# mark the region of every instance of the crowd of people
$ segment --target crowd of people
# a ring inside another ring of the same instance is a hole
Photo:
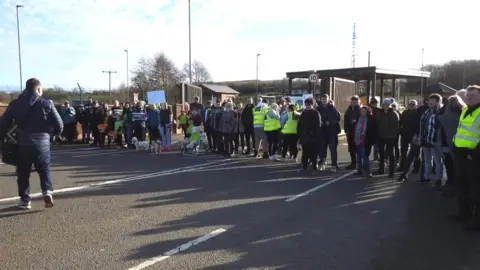
[[[19,208],[30,209],[29,180],[32,163],[40,176],[46,206],[53,206],[49,156],[51,138],[62,134],[66,141],[74,142],[77,123],[82,127],[81,141],[102,147],[109,146],[113,143],[118,147],[133,147],[132,138],[142,141],[147,140],[160,142],[164,151],[171,150],[172,127],[180,127],[187,141],[200,139],[199,133],[204,133],[206,151],[231,157],[238,154],[279,161],[296,160],[301,148],[300,162],[305,171],[310,165],[313,170],[326,170],[327,152],[330,152],[330,170],[335,172],[339,169],[337,161],[338,138],[343,126],[350,156],[350,163],[346,168],[368,178],[372,177],[371,157],[378,162],[378,170],[373,174],[386,174],[391,178],[399,171],[398,181],[407,181],[410,173],[421,173],[418,182],[429,183],[448,197],[456,197],[459,211],[452,219],[469,223],[469,228],[480,231],[480,168],[480,86],[471,86],[445,99],[439,94],[431,94],[420,104],[415,100],[410,100],[405,111],[401,112],[394,98],[386,98],[380,102],[373,97],[368,105],[361,104],[359,96],[351,96],[351,104],[343,114],[343,124],[339,112],[327,94],[321,95],[319,101],[309,98],[304,101],[304,108],[300,109],[287,97],[271,103],[265,98],[259,98],[255,104],[253,98],[248,98],[246,104],[236,103],[231,100],[208,102],[204,107],[196,96],[192,104],[186,104],[175,120],[167,103],[146,106],[144,102],[138,102],[132,107],[130,103],[120,104],[117,100],[110,108],[91,99],[85,104],[73,109],[68,101],[61,107],[59,115],[51,101],[41,99],[42,92],[40,82],[35,79],[29,79],[25,92],[10,104],[0,122],[0,141],[3,142],[11,124],[20,120],[25,121],[19,141],[19,161],[17,165],[20,202]],[[444,167],[446,171],[446,182],[443,186]]]
[[[76,140],[76,134],[77,122],[81,127],[81,137],[80,142],[85,143],[89,143],[93,146],[108,147],[113,146],[127,148],[133,148],[132,142],[132,138],[135,137],[140,141],[144,141],[147,136],[152,140],[161,140],[163,143],[163,151],[168,151],[172,149],[171,139],[172,135],[173,114],[167,103],[155,105],[147,105],[142,101],[136,102],[133,107],[129,101],[123,104],[116,100],[111,107],[104,103],[100,103],[89,98],[87,104],[79,104],[77,108],[73,108],[68,101],[61,106],[59,111],[64,125],[64,130],[61,137],[59,138],[60,142],[66,141],[71,143]]]

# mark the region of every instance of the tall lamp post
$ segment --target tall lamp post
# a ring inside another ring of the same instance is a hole
[[[188,0],[188,20],[189,38],[189,83],[192,84],[192,70],[191,53],[191,0]]]
[[[259,95],[259,58],[261,54],[257,54],[256,59],[256,98],[257,100],[255,101],[256,103],[258,99]]]
[[[129,51],[126,49],[124,49],[124,51],[126,54],[126,93],[124,93],[124,101],[127,102],[129,97]]]
[[[19,17],[19,8],[25,7],[22,5],[16,5],[16,11],[17,29],[18,47],[19,66],[20,84],[20,91],[22,91],[23,85],[22,72],[22,68],[21,51],[21,45],[20,36]]]

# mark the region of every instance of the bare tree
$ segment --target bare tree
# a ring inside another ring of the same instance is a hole
[[[201,62],[197,60],[195,60],[192,64],[192,82],[195,83],[203,83],[212,81],[212,79],[211,75],[205,65]],[[183,69],[183,73],[186,78],[188,78],[189,74],[189,66],[188,64],[184,64]]]

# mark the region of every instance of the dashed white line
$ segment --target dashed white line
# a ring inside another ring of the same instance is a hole
[[[224,166],[238,163],[243,161],[231,161],[231,158],[226,160],[221,160],[185,167],[167,170],[159,172],[141,175],[135,176],[114,180],[100,182],[87,185],[70,187],[54,190],[54,193],[64,193],[76,191],[94,187],[109,185],[140,180],[176,174],[193,171],[198,169],[199,170],[209,167],[214,166]],[[19,197],[0,198],[0,203],[13,201],[18,199]],[[31,198],[38,198],[42,196],[42,193],[35,193],[30,195]]]
[[[196,239],[186,243],[166,252],[159,256],[155,257],[152,258],[136,266],[130,268],[127,270],[139,270],[144,269],[157,263],[167,259],[172,256],[178,253],[186,250],[201,243],[206,241],[223,233],[227,231],[226,230],[222,228],[220,228],[205,235]]]
[[[320,185],[301,193],[291,197],[285,200],[285,202],[291,202],[305,196],[310,194],[320,189],[328,186],[356,173],[356,171],[351,171],[339,177],[333,179]]]

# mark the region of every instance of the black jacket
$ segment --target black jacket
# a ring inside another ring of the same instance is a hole
[[[62,133],[63,129],[63,122],[58,112],[53,104],[50,100],[46,100],[38,96],[37,92],[30,92],[24,91],[20,96],[9,104],[0,121],[0,142],[3,142],[7,133],[14,123],[20,124],[22,126],[18,136],[18,141],[19,145],[32,145],[40,147],[49,146],[50,144],[50,135],[53,130],[53,135],[58,135]]]
[[[347,135],[350,135],[353,131],[354,126],[355,124],[353,120],[355,120],[359,117],[360,113],[360,107],[355,107],[349,106],[344,115],[344,130]]]
[[[247,104],[243,110],[242,117],[241,115],[241,120],[246,130],[252,130],[254,125],[253,124],[253,110],[255,106],[252,104]]]
[[[322,133],[321,130],[322,125],[321,116],[317,110],[313,109],[304,109],[301,114],[297,124],[297,133],[299,137],[300,144],[308,144],[317,142],[320,138]]]
[[[401,135],[408,140],[411,140],[415,134],[418,134],[418,130],[419,128],[421,115],[419,115],[419,113],[417,109],[413,109],[415,110],[406,110],[401,114],[400,119],[400,135]]]

